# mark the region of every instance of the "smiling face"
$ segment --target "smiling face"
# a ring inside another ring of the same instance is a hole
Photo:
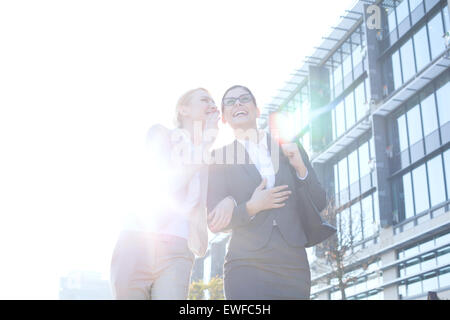
[[[186,97],[186,101],[181,102],[179,113],[184,120],[192,122],[200,121],[204,124],[206,120],[211,114],[215,114],[219,115],[218,109],[212,97],[206,90],[202,89],[197,89],[191,93]]]
[[[256,120],[261,115],[252,96],[249,91],[242,87],[236,87],[227,92],[222,101],[223,107],[223,122],[229,124],[234,130],[239,129],[245,130],[252,129],[256,129]]]

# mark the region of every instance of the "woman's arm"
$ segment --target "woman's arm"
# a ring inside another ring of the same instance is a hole
[[[326,192],[321,185],[318,179],[314,169],[313,169],[308,156],[306,152],[300,144],[299,147],[300,153],[307,169],[308,174],[304,180],[298,180],[298,182],[302,188],[306,188],[311,199],[318,210],[320,212],[325,209],[328,203],[327,198]]]
[[[206,164],[194,164],[183,158],[182,152],[186,152],[190,151],[189,146],[186,142],[178,136],[178,138],[172,131],[161,125],[154,125],[149,131],[147,135],[147,150],[150,154],[150,165],[153,166],[156,171],[164,174],[158,176],[165,176],[170,187],[170,192],[178,197],[183,195],[187,190],[188,185],[195,174],[199,172]]]
[[[261,183],[255,190],[252,196],[248,201],[238,204],[231,198],[226,186],[226,174],[224,165],[211,165],[209,172],[208,195],[208,203],[209,225],[212,232],[219,232],[223,230],[238,228],[248,224],[258,213],[268,210],[283,207],[291,192],[290,190],[286,190],[289,186],[280,186],[270,189],[266,189],[266,178]]]

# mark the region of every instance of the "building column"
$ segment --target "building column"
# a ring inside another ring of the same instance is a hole
[[[390,166],[389,153],[387,152],[388,140],[388,129],[387,120],[385,117],[378,115],[372,115],[372,132],[374,141],[375,153],[375,157],[376,161],[375,166],[377,181],[378,199],[374,200],[379,202],[380,222],[382,229],[391,226],[393,221],[392,210],[392,197],[391,186],[389,181],[390,173]]]
[[[316,113],[315,117],[311,119],[311,144],[313,152],[322,152],[327,145],[332,141],[332,126],[331,111],[326,111],[326,107],[329,103],[331,98],[330,94],[329,71],[327,67],[309,66],[309,79],[310,101],[310,109],[313,114]]]
[[[383,37],[384,32],[383,28],[386,24],[387,19],[385,10],[379,5],[372,5],[366,4],[364,7],[364,25],[365,31],[367,52],[366,57],[366,69],[368,73],[369,93],[368,100],[372,108],[382,100],[383,96],[383,84],[382,65],[378,60],[380,53],[381,40],[380,35]]]
[[[395,284],[384,288],[383,292],[384,296],[384,300],[398,300],[398,296],[397,285]],[[383,271],[383,283],[387,283],[396,279],[397,279],[397,271],[396,266]],[[381,265],[387,265],[394,262],[396,259],[395,249],[391,251],[389,251],[381,256]],[[391,231],[390,229],[386,231]]]

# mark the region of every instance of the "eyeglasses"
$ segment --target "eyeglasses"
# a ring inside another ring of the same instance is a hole
[[[247,103],[253,100],[252,96],[249,94],[244,94],[237,98],[232,97],[228,98],[225,98],[223,101],[223,105],[226,106],[231,106],[235,104],[238,99],[241,103]]]

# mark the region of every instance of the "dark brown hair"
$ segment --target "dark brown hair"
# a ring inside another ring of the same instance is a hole
[[[252,92],[247,87],[240,85],[235,85],[226,90],[222,98],[221,104],[222,112],[223,114],[224,104],[224,100],[227,94],[232,90],[237,88],[241,88],[247,91],[251,96],[256,106],[256,100]]]

